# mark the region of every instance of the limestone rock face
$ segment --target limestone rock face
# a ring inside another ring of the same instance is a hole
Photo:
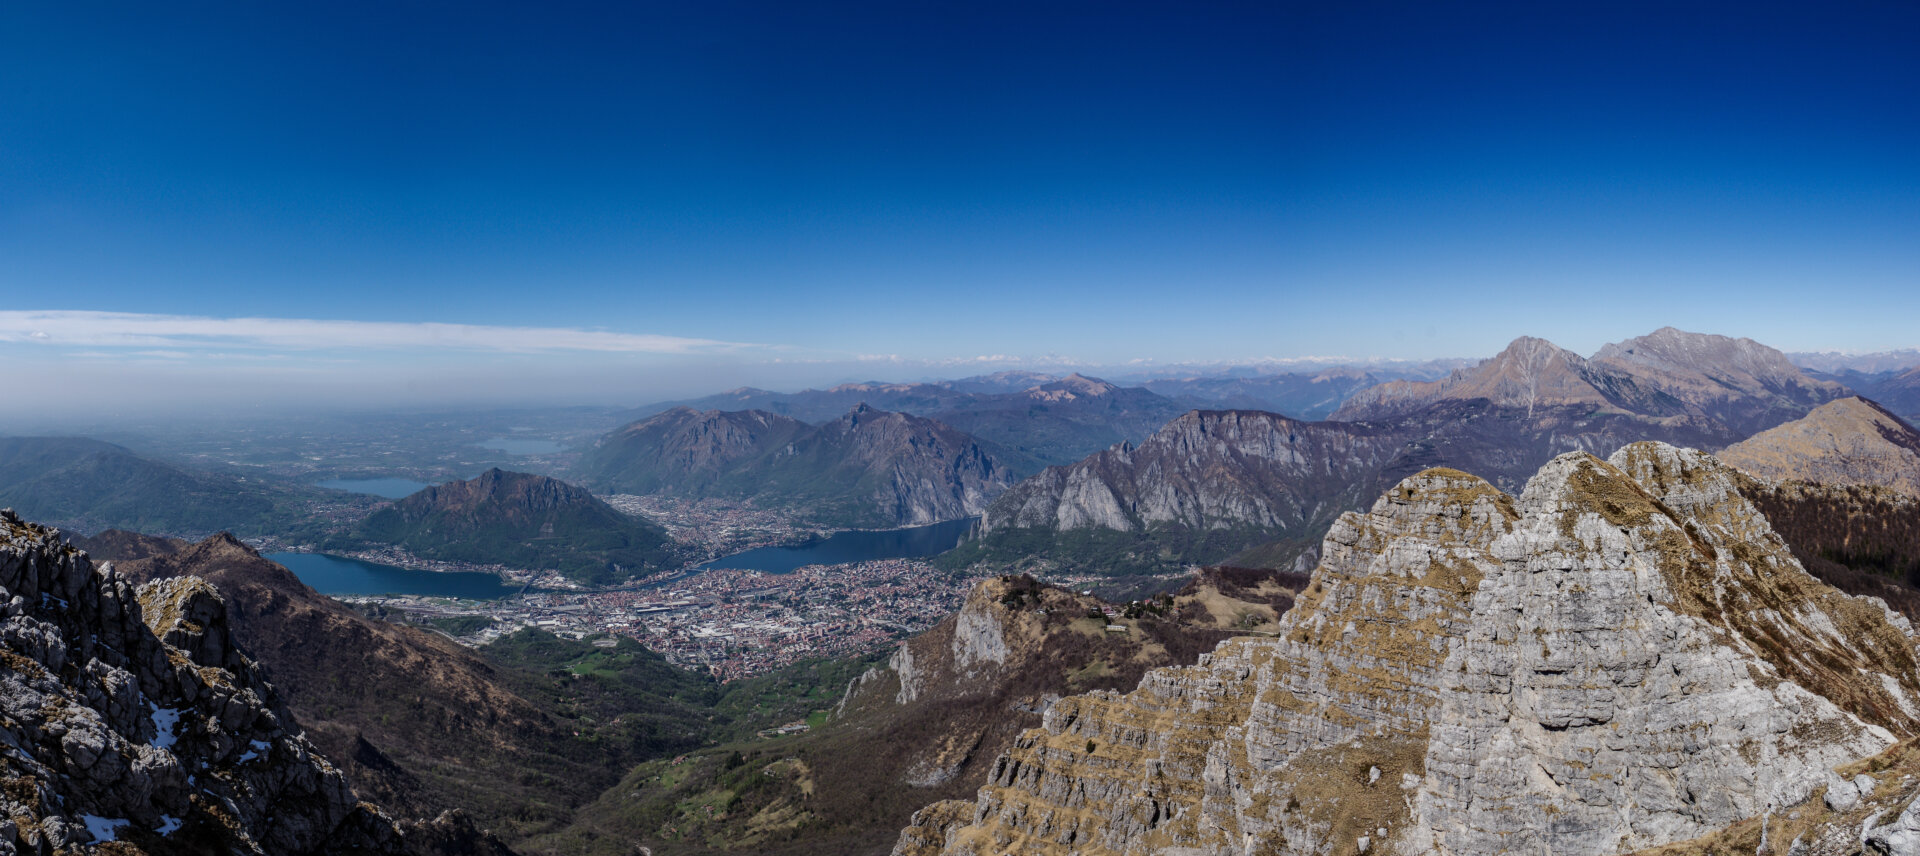
[[[54,532],[0,511],[0,702],[0,853],[50,853],[111,840],[125,841],[149,852],[273,853],[403,852],[403,837],[390,818],[358,798],[339,771],[314,752],[251,662],[233,645],[220,593],[202,580],[188,577],[135,588],[108,569],[97,572],[87,556],[62,543]]]
[[[1040,723],[1040,712],[1064,691],[1132,686],[1147,669],[1195,659],[1229,634],[1211,627],[1188,626],[1177,620],[1132,620],[1102,615],[1100,600],[1017,576],[987,578],[975,586],[959,611],[927,632],[903,641],[883,668],[874,668],[851,682],[833,717],[836,727],[910,736],[870,750],[860,765],[870,775],[888,777],[900,785],[928,790],[924,800],[969,793],[985,780],[986,770],[1021,732]],[[1109,621],[1129,624],[1125,633],[1106,630]]]
[[[1438,468],[1404,479],[1364,513],[1345,514],[1330,530],[1312,583],[1281,621],[1278,638],[1233,638],[1195,667],[1153,670],[1132,693],[1101,692],[1061,699],[997,763],[975,802],[936,805],[918,815],[894,851],[901,854],[1086,853],[1617,853],[1689,839],[1806,800],[1826,784],[1834,767],[1880,752],[1920,729],[1920,667],[1910,626],[1878,601],[1844,596],[1807,575],[1739,490],[1743,478],[1708,455],[1640,442],[1603,461],[1587,453],[1562,454],[1539,471],[1516,500],[1466,473]]]
[[[1064,530],[1100,528],[1125,532],[1167,523],[1197,530],[1245,527],[1282,531],[1304,527],[1349,505],[1340,494],[1362,484],[1401,448],[1398,440],[1365,426],[1303,422],[1274,414],[1248,411],[1193,411],[1174,420],[1137,447],[1123,443],[1070,466],[1051,468],[1015,486],[985,511],[981,525],[983,535],[1008,528],[1037,527]]]

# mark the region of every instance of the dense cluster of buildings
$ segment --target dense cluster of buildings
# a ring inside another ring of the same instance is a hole
[[[846,564],[808,566],[787,574],[715,569],[654,589],[590,592],[537,592],[494,601],[453,600],[413,596],[347,598],[353,601],[374,602],[425,618],[484,616],[494,623],[462,638],[477,645],[528,626],[575,638],[607,633],[629,636],[685,668],[706,669],[725,681],[762,674],[804,659],[869,653],[929,627],[958,608],[975,579],[949,574],[917,560],[891,559]]]
[[[676,540],[703,550],[710,559],[760,547],[790,545],[828,534],[830,530],[796,524],[793,512],[758,507],[751,501],[727,501],[711,499],[688,500],[664,496],[644,496],[616,494],[599,497],[620,512],[660,525]]]

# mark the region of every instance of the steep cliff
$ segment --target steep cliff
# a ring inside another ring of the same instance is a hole
[[[1053,467],[1018,484],[985,510],[976,542],[962,547],[949,561],[966,562],[1045,554],[1072,566],[1153,568],[1196,560],[1217,560],[1249,544],[1289,537],[1312,537],[1343,511],[1361,504],[1363,495],[1377,492],[1379,472],[1402,450],[1399,438],[1362,424],[1302,422],[1274,414],[1249,411],[1193,411],[1173,421],[1137,447],[1123,444],[1069,466]],[[1091,548],[1059,549],[1059,544],[1077,538],[1101,540]]]
[[[1808,798],[1836,766],[1876,754],[1920,728],[1920,666],[1910,625],[1879,602],[1845,595],[1808,576],[1739,489],[1739,475],[1702,453],[1642,442],[1601,460],[1580,451],[1543,466],[1517,499],[1466,473],[1436,468],[1404,479],[1363,513],[1344,514],[1327,535],[1313,582],[1281,621],[1279,639],[1231,639],[1195,667],[1154,670],[1130,693],[1101,692],[1062,699],[1001,758],[974,802],[932,805],[902,834],[896,853],[1221,853],[1492,852],[1615,853],[1688,839]]]
[[[1628,443],[1651,440],[1704,448],[1722,447],[1846,393],[1842,386],[1806,376],[1780,353],[1748,340],[1686,333],[1670,329],[1608,347],[1591,360],[1531,336],[1517,339],[1497,356],[1436,381],[1381,383],[1351,397],[1330,422],[1304,422],[1250,411],[1194,412],[1175,420],[1136,448],[1124,444],[1068,466],[1049,469],[1016,485],[985,511],[979,541],[953,554],[946,562],[1015,565],[1034,557],[1079,570],[1135,573],[1224,560],[1243,548],[1260,548],[1241,555],[1282,568],[1308,552],[1337,514],[1359,508],[1382,488],[1425,468],[1448,467],[1474,472],[1504,491],[1515,491],[1550,458],[1572,450],[1603,455]]]
[[[118,841],[137,849],[118,852],[274,854],[404,852],[403,832],[383,812],[359,799],[342,774],[317,753],[229,633],[221,593],[201,579],[189,577],[135,587],[58,540],[55,532],[22,522],[10,512],[0,512],[0,641],[6,665],[0,679],[0,850],[27,853],[73,852],[81,845]]]

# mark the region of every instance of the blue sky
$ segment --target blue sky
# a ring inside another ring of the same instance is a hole
[[[0,362],[57,373],[76,389],[415,394],[426,388],[623,401],[739,382],[775,386],[867,376],[943,374],[954,359],[1224,361],[1330,354],[1408,358],[1487,355],[1518,334],[1542,335],[1581,352],[1665,325],[1751,337],[1789,350],[1920,346],[1920,6],[1889,1],[1827,4],[1203,4],[793,3],[9,4],[0,7],[0,310],[60,313],[0,320]]]

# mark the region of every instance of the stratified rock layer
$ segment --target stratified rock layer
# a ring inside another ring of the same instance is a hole
[[[116,839],[150,853],[290,853],[401,852],[401,834],[380,810],[359,800],[341,773],[314,752],[251,663],[233,644],[219,591],[197,578],[174,579],[135,588],[108,569],[97,573],[88,557],[59,541],[56,532],[24,523],[10,512],[0,512],[0,722],[0,853],[53,853]]]
[[[1327,536],[1313,582],[1282,620],[1279,637],[1231,639],[1196,667],[1154,670],[1130,694],[1096,693],[1062,699],[998,763],[975,803],[941,803],[918,814],[895,853],[1496,853],[1608,854],[1685,840],[1802,800],[1826,783],[1831,768],[1881,751],[1920,728],[1920,678],[1910,626],[1877,601],[1845,596],[1807,575],[1739,490],[1740,476],[1701,453],[1642,442],[1603,461],[1585,453],[1562,454],[1537,473],[1517,501],[1465,472],[1436,468],[1401,481],[1365,513],[1343,515]]]

